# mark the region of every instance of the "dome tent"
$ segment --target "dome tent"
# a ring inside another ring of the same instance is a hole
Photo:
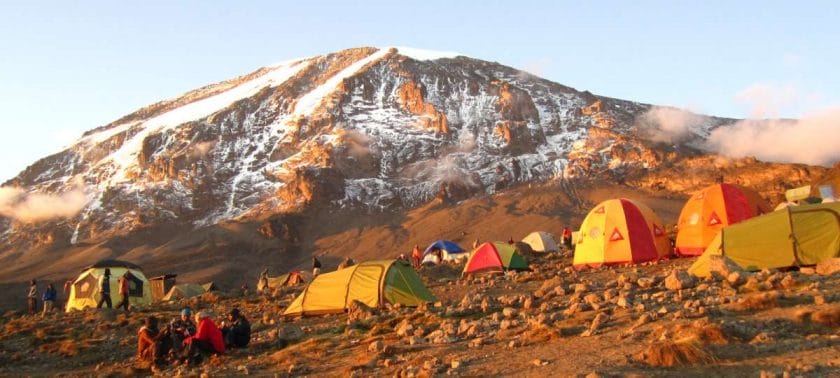
[[[722,229],[700,257],[687,271],[697,277],[705,277],[711,275],[710,268],[711,255],[725,256],[745,270],[755,270],[814,265],[826,259],[840,255],[840,202],[821,204],[796,206],[755,217],[749,220]]]
[[[662,222],[651,209],[643,204],[627,199],[622,198],[604,201],[593,208],[583,221],[577,237],[573,263],[576,268],[591,266],[595,267],[603,265],[637,263],[656,260],[669,255],[670,247]]]
[[[714,237],[722,228],[770,211],[769,205],[753,190],[736,185],[722,183],[709,186],[695,193],[686,203],[681,211],[677,224],[678,232],[676,239],[676,252],[683,256],[694,256],[702,254]]]
[[[547,232],[541,231],[531,233],[521,240],[522,242],[528,244],[534,252],[540,252],[559,251],[559,248],[555,240],[554,236]]]
[[[447,240],[438,240],[428,246],[423,253],[422,263],[435,262],[434,251],[438,250],[442,251],[443,261],[452,261],[468,257],[468,253],[464,249],[454,242]]]
[[[152,295],[149,283],[139,266],[132,263],[119,260],[102,260],[84,269],[71,286],[70,292],[65,310],[69,312],[73,310],[80,310],[90,307],[95,307],[100,297],[98,281],[104,274],[107,268],[110,272],[110,295],[113,301],[119,301],[119,287],[117,283],[117,279],[127,273],[129,285],[129,302],[131,306],[151,304],[152,300]]]
[[[332,272],[318,275],[288,307],[283,316],[312,315],[344,312],[352,302],[357,300],[371,307],[381,307],[388,303],[394,304],[398,303],[408,306],[416,306],[422,303],[436,301],[435,297],[424,285],[421,279],[407,263],[396,260],[381,260],[364,262]]]
[[[517,252],[514,246],[504,242],[487,242],[480,245],[474,250],[470,254],[469,258],[464,268],[463,275],[489,271],[522,270],[529,270],[527,262],[524,257]]]

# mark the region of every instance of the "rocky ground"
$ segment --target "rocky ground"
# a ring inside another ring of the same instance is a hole
[[[418,309],[394,307],[374,310],[356,306],[348,314],[292,319],[281,318],[282,311],[302,288],[289,288],[270,293],[208,293],[201,297],[139,309],[127,315],[120,312],[91,310],[42,318],[6,312],[0,325],[0,375],[79,375],[110,376],[135,375],[188,376],[265,375],[296,376],[421,376],[444,375],[487,376],[825,376],[840,375],[840,273],[810,268],[790,272],[770,271],[746,273],[720,260],[714,278],[699,281],[684,272],[694,259],[676,259],[650,264],[575,271],[569,253],[529,255],[533,271],[460,279],[461,266],[423,267],[420,274],[439,301]],[[169,320],[185,305],[222,314],[237,306],[252,320],[254,333],[252,345],[193,367],[150,368],[134,361],[136,334],[144,317],[152,314]]]

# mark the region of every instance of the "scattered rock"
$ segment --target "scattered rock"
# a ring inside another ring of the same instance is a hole
[[[656,281],[652,278],[648,277],[642,277],[637,280],[637,285],[642,288],[648,288],[652,286],[655,282]]]
[[[518,314],[517,313],[516,309],[509,307],[507,307],[502,310],[502,313],[504,317],[509,319],[514,317]]]
[[[665,280],[665,287],[670,290],[674,291],[686,289],[696,286],[696,280],[686,272],[681,270],[674,270]]]
[[[712,276],[720,280],[726,279],[732,272],[739,272],[743,273],[745,271],[729,258],[724,256],[713,255],[709,257],[709,269]]]

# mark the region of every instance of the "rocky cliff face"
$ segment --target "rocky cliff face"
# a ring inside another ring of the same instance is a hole
[[[719,164],[691,147],[693,141],[702,140],[711,129],[729,120],[713,118],[693,128],[687,141],[678,147],[657,144],[644,139],[635,121],[650,105],[596,96],[554,83],[503,65],[464,57],[399,48],[359,48],[265,67],[244,76],[189,92],[178,98],[157,103],[86,133],[68,149],[40,160],[3,185],[32,193],[58,194],[81,190],[87,198],[77,215],[64,219],[30,222],[0,217],[0,251],[66,247],[105,240],[149,228],[168,228],[188,231],[228,221],[260,220],[313,207],[356,208],[372,211],[411,207],[436,199],[456,201],[478,194],[494,193],[516,183],[601,176],[654,189],[689,190],[716,174]],[[291,234],[290,226],[270,221],[259,232],[264,235]],[[803,181],[813,173],[806,167],[790,167],[781,173]],[[778,180],[775,173],[741,179],[760,185]],[[704,174],[669,180],[664,175],[694,169]]]

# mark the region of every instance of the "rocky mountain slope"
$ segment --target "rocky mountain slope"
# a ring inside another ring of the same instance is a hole
[[[246,75],[191,91],[177,98],[156,103],[89,132],[61,152],[38,161],[2,186],[15,197],[0,219],[0,281],[11,281],[23,273],[64,274],[100,258],[121,257],[153,264],[169,252],[180,258],[200,255],[206,264],[236,258],[247,265],[263,259],[245,255],[274,248],[299,257],[318,251],[319,228],[346,230],[353,224],[326,226],[334,214],[393,214],[434,201],[450,204],[472,197],[503,193],[524,183],[556,182],[572,203],[582,206],[579,182],[598,179],[678,197],[727,173],[767,193],[824,175],[825,168],[761,163],[750,159],[734,161],[705,154],[699,147],[712,129],[732,120],[704,116],[676,143],[663,143],[650,135],[653,130],[639,120],[652,106],[593,95],[496,63],[450,54],[403,48],[359,48],[267,66]],[[39,196],[48,196],[69,209],[60,215],[30,211]],[[400,244],[379,246],[390,252],[409,242],[398,237]],[[307,235],[302,229],[317,229]]]

